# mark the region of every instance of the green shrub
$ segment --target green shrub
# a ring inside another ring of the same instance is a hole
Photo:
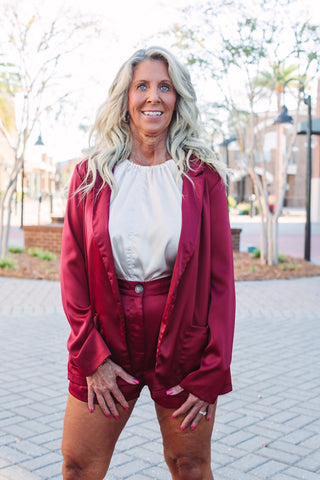
[[[20,247],[16,247],[12,246],[14,247],[9,247],[9,252],[12,253],[23,253],[25,252],[24,248]]]
[[[260,250],[256,248],[250,255],[253,257],[251,258],[256,258],[256,259],[260,258],[261,254]]]
[[[301,269],[301,264],[288,263],[284,263],[281,267],[282,270],[287,271],[295,271]]]
[[[3,269],[15,269],[15,263],[12,259],[6,258],[0,258],[0,268]]]
[[[48,261],[55,260],[56,256],[51,252],[50,251],[46,251],[40,248],[29,248],[27,253],[32,256],[36,257],[42,260],[46,260]]]
[[[261,257],[261,250],[256,248],[250,255],[253,257],[251,258],[255,258],[257,259]],[[282,254],[279,253],[278,256],[278,261],[281,263],[285,263],[286,261],[286,257]]]
[[[237,207],[238,210],[240,215],[249,215],[250,211],[250,204],[245,202],[242,202],[238,204]]]
[[[235,208],[237,204],[236,200],[231,196],[228,196],[228,206],[231,208]]]

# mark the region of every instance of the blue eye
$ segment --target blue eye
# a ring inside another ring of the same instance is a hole
[[[144,84],[139,84],[137,88],[140,90],[146,90],[146,88],[147,88],[145,84],[143,83]]]
[[[166,92],[169,91],[169,86],[167,85],[162,85],[160,88],[162,89],[160,90]]]

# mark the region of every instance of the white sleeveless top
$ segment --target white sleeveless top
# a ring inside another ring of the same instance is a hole
[[[158,165],[142,166],[126,160],[115,167],[114,174],[119,190],[116,195],[112,192],[110,205],[109,230],[117,278],[132,281],[148,281],[171,275],[172,273],[177,253],[180,236],[182,219],[181,209],[182,201],[182,179],[177,180],[177,167],[172,159]]]

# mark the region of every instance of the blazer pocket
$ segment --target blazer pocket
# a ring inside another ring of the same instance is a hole
[[[196,370],[200,367],[201,359],[203,353],[208,343],[208,338],[209,330],[208,326],[201,326],[191,325],[183,335],[182,342],[181,354],[179,357],[179,362],[181,370],[183,373],[183,375],[187,375],[192,372]]]

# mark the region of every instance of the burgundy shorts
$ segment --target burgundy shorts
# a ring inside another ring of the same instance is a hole
[[[189,395],[185,391],[175,396],[166,396],[166,390],[170,387],[165,387],[159,383],[155,375],[156,350],[161,321],[170,285],[171,277],[166,277],[147,282],[142,282],[118,280],[120,293],[124,309],[128,350],[132,368],[131,374],[140,381],[139,385],[131,385],[118,377],[117,382],[120,389],[127,401],[138,398],[143,387],[147,385],[153,400],[162,406],[168,408],[179,408]],[[88,390],[86,384],[79,385],[70,381],[68,390],[75,397],[84,402],[88,402]]]

